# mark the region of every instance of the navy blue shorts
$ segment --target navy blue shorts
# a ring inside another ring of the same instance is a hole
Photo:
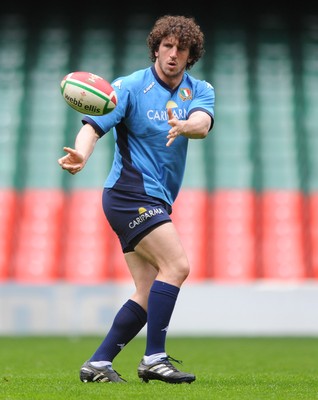
[[[171,221],[170,215],[172,211],[171,206],[162,200],[144,194],[121,191],[105,188],[103,191],[102,201],[104,213],[112,228],[118,236],[124,253],[134,250],[139,241],[153,229],[159,225]]]

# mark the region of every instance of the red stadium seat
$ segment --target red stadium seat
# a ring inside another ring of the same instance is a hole
[[[318,279],[318,192],[313,192],[308,195],[308,231],[310,262],[310,273],[311,277]]]
[[[0,190],[0,281],[7,280],[10,276],[11,271],[10,271],[14,242],[17,218],[18,196],[17,192],[14,189],[8,188]]]
[[[232,189],[227,190],[219,190],[210,193],[207,219],[208,229],[208,251],[209,277],[216,281],[233,282],[253,281],[257,276],[257,269],[256,246],[257,241],[256,232],[256,195],[252,190]]]
[[[267,191],[262,193],[260,200],[260,224],[261,228],[260,245],[261,267],[261,277],[266,279],[291,280],[298,280],[308,277],[307,263],[305,241],[305,199],[304,194],[298,191]]]
[[[65,222],[65,234],[63,254],[62,273],[62,277],[65,281],[87,284],[101,283],[111,278],[112,271],[111,258],[111,253],[110,228],[105,217],[102,207],[101,189],[79,189],[73,191],[68,194],[66,215]]]
[[[56,281],[59,277],[59,272],[63,235],[64,192],[58,189],[27,189],[21,195],[21,201],[19,213],[19,223],[16,237],[13,261],[13,278],[18,281],[29,283],[39,283]]]
[[[173,210],[171,217],[177,228],[189,259],[191,270],[187,281],[195,281],[202,280],[207,278],[207,261],[206,257],[207,247],[207,228],[208,192],[203,189],[187,189],[189,188],[181,190],[173,206]]]

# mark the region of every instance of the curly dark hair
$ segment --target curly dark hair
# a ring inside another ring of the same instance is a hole
[[[147,38],[147,43],[150,53],[150,58],[153,63],[156,59],[155,52],[158,51],[161,40],[171,35],[178,39],[179,45],[183,48],[190,48],[189,56],[192,60],[187,63],[186,69],[190,70],[195,63],[205,54],[204,43],[204,35],[199,25],[198,25],[193,17],[192,17],[166,15],[158,18]]]

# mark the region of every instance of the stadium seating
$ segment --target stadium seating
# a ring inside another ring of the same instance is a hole
[[[64,221],[65,233],[63,254],[61,263],[62,269],[62,278],[68,282],[87,284],[102,282],[111,278],[111,250],[109,236],[110,228],[106,223],[101,201],[101,189],[75,189],[68,193],[66,200],[66,216]]]
[[[110,81],[114,78],[116,57],[114,43],[116,39],[115,32],[110,25],[105,26],[105,18],[101,15],[97,14],[95,15],[87,16],[79,33],[80,37],[79,44],[76,50],[76,56],[73,69],[75,71],[88,71],[101,76]]]
[[[138,69],[151,65],[146,42],[146,38],[148,34],[152,21],[147,13],[142,14],[136,13],[138,14],[131,14],[126,20],[125,26],[121,36],[121,44],[122,51],[121,58],[121,62],[117,70],[117,74],[122,75],[126,75]]]
[[[216,120],[210,139],[206,144],[207,151],[206,156],[207,174],[209,178],[207,186],[208,190],[228,189],[232,188],[241,189],[251,188],[253,184],[254,169],[253,164],[252,142],[254,133],[250,123],[251,104],[249,100],[251,91],[249,83],[249,65],[247,35],[243,27],[235,26],[229,28],[217,26],[211,37],[212,43],[211,51],[213,55],[211,65],[207,72],[207,79],[216,89],[216,102],[215,106]]]
[[[221,189],[214,192],[210,193],[209,198],[207,218],[207,226],[208,235],[207,254],[208,276],[209,278],[219,282],[249,282],[254,279],[258,278],[258,260],[256,252],[256,247],[258,235],[256,221],[256,194],[251,190],[225,189]]]
[[[259,170],[259,178],[262,189],[300,189],[301,179],[298,148],[298,136],[295,117],[296,113],[295,92],[291,39],[288,35],[288,30],[284,20],[276,15],[261,21],[257,36],[254,64],[254,81],[255,113],[254,124],[258,136]]]
[[[306,220],[305,215],[305,200],[302,192],[292,191],[266,191],[261,197],[259,209],[261,230],[259,250],[261,255],[261,278],[284,280],[301,280],[308,277],[308,262],[306,254],[305,227]]]
[[[305,188],[310,192],[315,192],[318,188],[317,162],[318,140],[317,134],[318,124],[317,115],[318,93],[318,87],[317,64],[316,66],[317,58],[316,51],[318,43],[317,33],[318,25],[317,18],[312,15],[304,19],[300,35],[301,50],[300,65],[300,73],[299,77],[301,82],[302,96],[299,100],[301,103],[301,115],[298,115],[302,122],[304,143],[302,156],[302,161],[306,174],[306,183]]]
[[[308,277],[316,279],[318,278],[318,192],[313,192],[309,194],[308,201],[308,215],[306,221],[307,226],[309,227],[308,232],[308,243],[307,250],[311,261],[309,266],[310,268],[309,272]]]
[[[262,15],[253,22],[236,21],[227,25],[224,20],[206,28],[207,53],[193,69],[193,74],[210,82],[216,89],[215,126],[206,140],[190,140],[188,158],[181,192],[174,206],[172,215],[188,253],[191,266],[190,281],[249,282],[260,280],[299,281],[318,278],[318,173],[318,107],[318,76],[317,72],[318,20],[314,15],[298,16],[298,24],[287,15]],[[81,125],[81,115],[66,105],[60,94],[60,81],[66,73],[76,70],[89,70],[109,80],[143,66],[150,64],[145,39],[153,18],[146,12],[132,14],[123,19],[120,27],[115,26],[96,13],[74,23],[71,16],[58,17],[48,14],[35,22],[22,15],[0,14],[0,88],[3,100],[0,115],[0,280],[37,283],[61,281],[92,284],[112,280],[123,282],[130,278],[117,238],[108,226],[101,208],[101,189],[112,162],[114,139],[110,131],[98,143],[84,170],[74,176],[60,169],[56,160],[63,155],[63,145],[73,145],[76,133]]]
[[[189,281],[198,281],[206,279],[208,274],[207,267],[207,256],[206,258],[208,240],[207,229],[208,197],[208,192],[203,189],[190,189],[188,188],[181,191],[173,207],[173,211],[171,217],[179,233],[184,246],[185,246],[191,267],[191,271],[188,277]]]
[[[22,16],[16,15],[0,15],[0,88],[3,101],[0,110],[0,171],[1,175],[0,184],[0,188],[9,188],[17,186],[17,173],[19,160],[19,156],[22,122],[22,112],[23,112],[26,93],[26,88],[24,84],[26,77],[27,33],[27,25],[25,20]]]
[[[18,208],[17,225],[17,230],[15,234],[14,247],[12,258],[12,275],[13,279],[19,282],[30,283],[42,283],[55,282],[61,277],[60,273],[61,255],[64,238],[64,192],[56,189],[49,190],[43,189],[26,189],[21,195],[20,204]]]
[[[11,263],[12,257],[14,250],[14,245],[16,230],[16,226],[17,216],[19,205],[19,197],[17,192],[13,189],[7,188],[9,189],[0,189],[0,281],[4,281],[11,278]]]

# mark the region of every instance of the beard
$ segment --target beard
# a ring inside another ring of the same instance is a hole
[[[161,72],[166,78],[170,79],[174,79],[178,78],[183,75],[184,72],[186,67],[186,64],[179,66],[181,65],[177,65],[171,66],[169,64],[165,63],[164,64],[161,60],[157,59],[159,68]]]

